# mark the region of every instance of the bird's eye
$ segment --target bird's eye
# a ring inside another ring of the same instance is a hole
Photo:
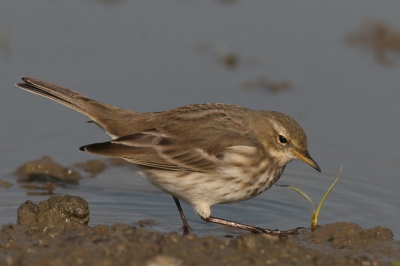
[[[287,140],[284,136],[280,135],[278,137],[280,143],[285,144],[287,143]]]

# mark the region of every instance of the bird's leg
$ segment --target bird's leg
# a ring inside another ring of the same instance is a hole
[[[267,234],[280,236],[289,235],[297,235],[299,229],[304,229],[304,227],[300,227],[290,230],[282,231],[277,229],[273,230],[269,229],[264,229],[257,227],[239,223],[211,216],[207,218],[201,217],[204,221],[215,223],[228,226],[234,227],[240,229],[249,231],[253,233],[263,233]]]
[[[175,202],[181,217],[183,224],[184,233],[187,234],[190,228],[190,227],[186,219],[180,204],[179,200],[174,195],[173,198]]]

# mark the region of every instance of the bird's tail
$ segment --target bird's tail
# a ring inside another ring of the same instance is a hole
[[[39,80],[26,77],[22,77],[23,83],[17,83],[16,86],[27,91],[47,98],[64,105],[85,115],[102,128],[112,137],[123,136],[129,129],[127,128],[129,124],[128,117],[133,118],[137,113],[127,110],[121,109],[96,101],[90,99],[77,92],[61,86]],[[123,121],[125,116],[127,121]]]

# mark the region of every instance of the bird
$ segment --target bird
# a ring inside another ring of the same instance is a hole
[[[262,233],[276,235],[298,234],[299,228],[288,230],[268,229],[232,221],[212,216],[211,209],[213,205],[239,202],[253,198],[271,187],[281,176],[287,163],[298,158],[320,172],[320,168],[309,154],[307,137],[301,126],[292,118],[282,113],[274,111],[254,110],[231,104],[216,103],[194,104],[163,111],[141,113],[116,107],[90,99],[76,91],[51,83],[27,77],[21,77],[23,82],[15,84],[19,88],[52,100],[81,113],[102,129],[110,137],[111,141],[86,145],[78,148],[82,151],[96,155],[123,159],[138,166],[138,172],[152,184],[173,197],[182,220],[185,234],[191,229],[180,205],[180,200],[192,205],[198,216],[204,221],[233,227],[255,233]]]

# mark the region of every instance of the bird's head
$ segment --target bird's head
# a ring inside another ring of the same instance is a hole
[[[268,153],[276,159],[282,166],[294,159],[299,159],[305,162],[315,169],[320,172],[321,170],[317,163],[312,159],[308,151],[307,136],[299,124],[293,119],[281,113],[273,111],[260,111],[260,116],[258,120],[260,124],[255,126],[260,130],[256,130],[259,134],[258,139],[262,140],[262,143]]]

